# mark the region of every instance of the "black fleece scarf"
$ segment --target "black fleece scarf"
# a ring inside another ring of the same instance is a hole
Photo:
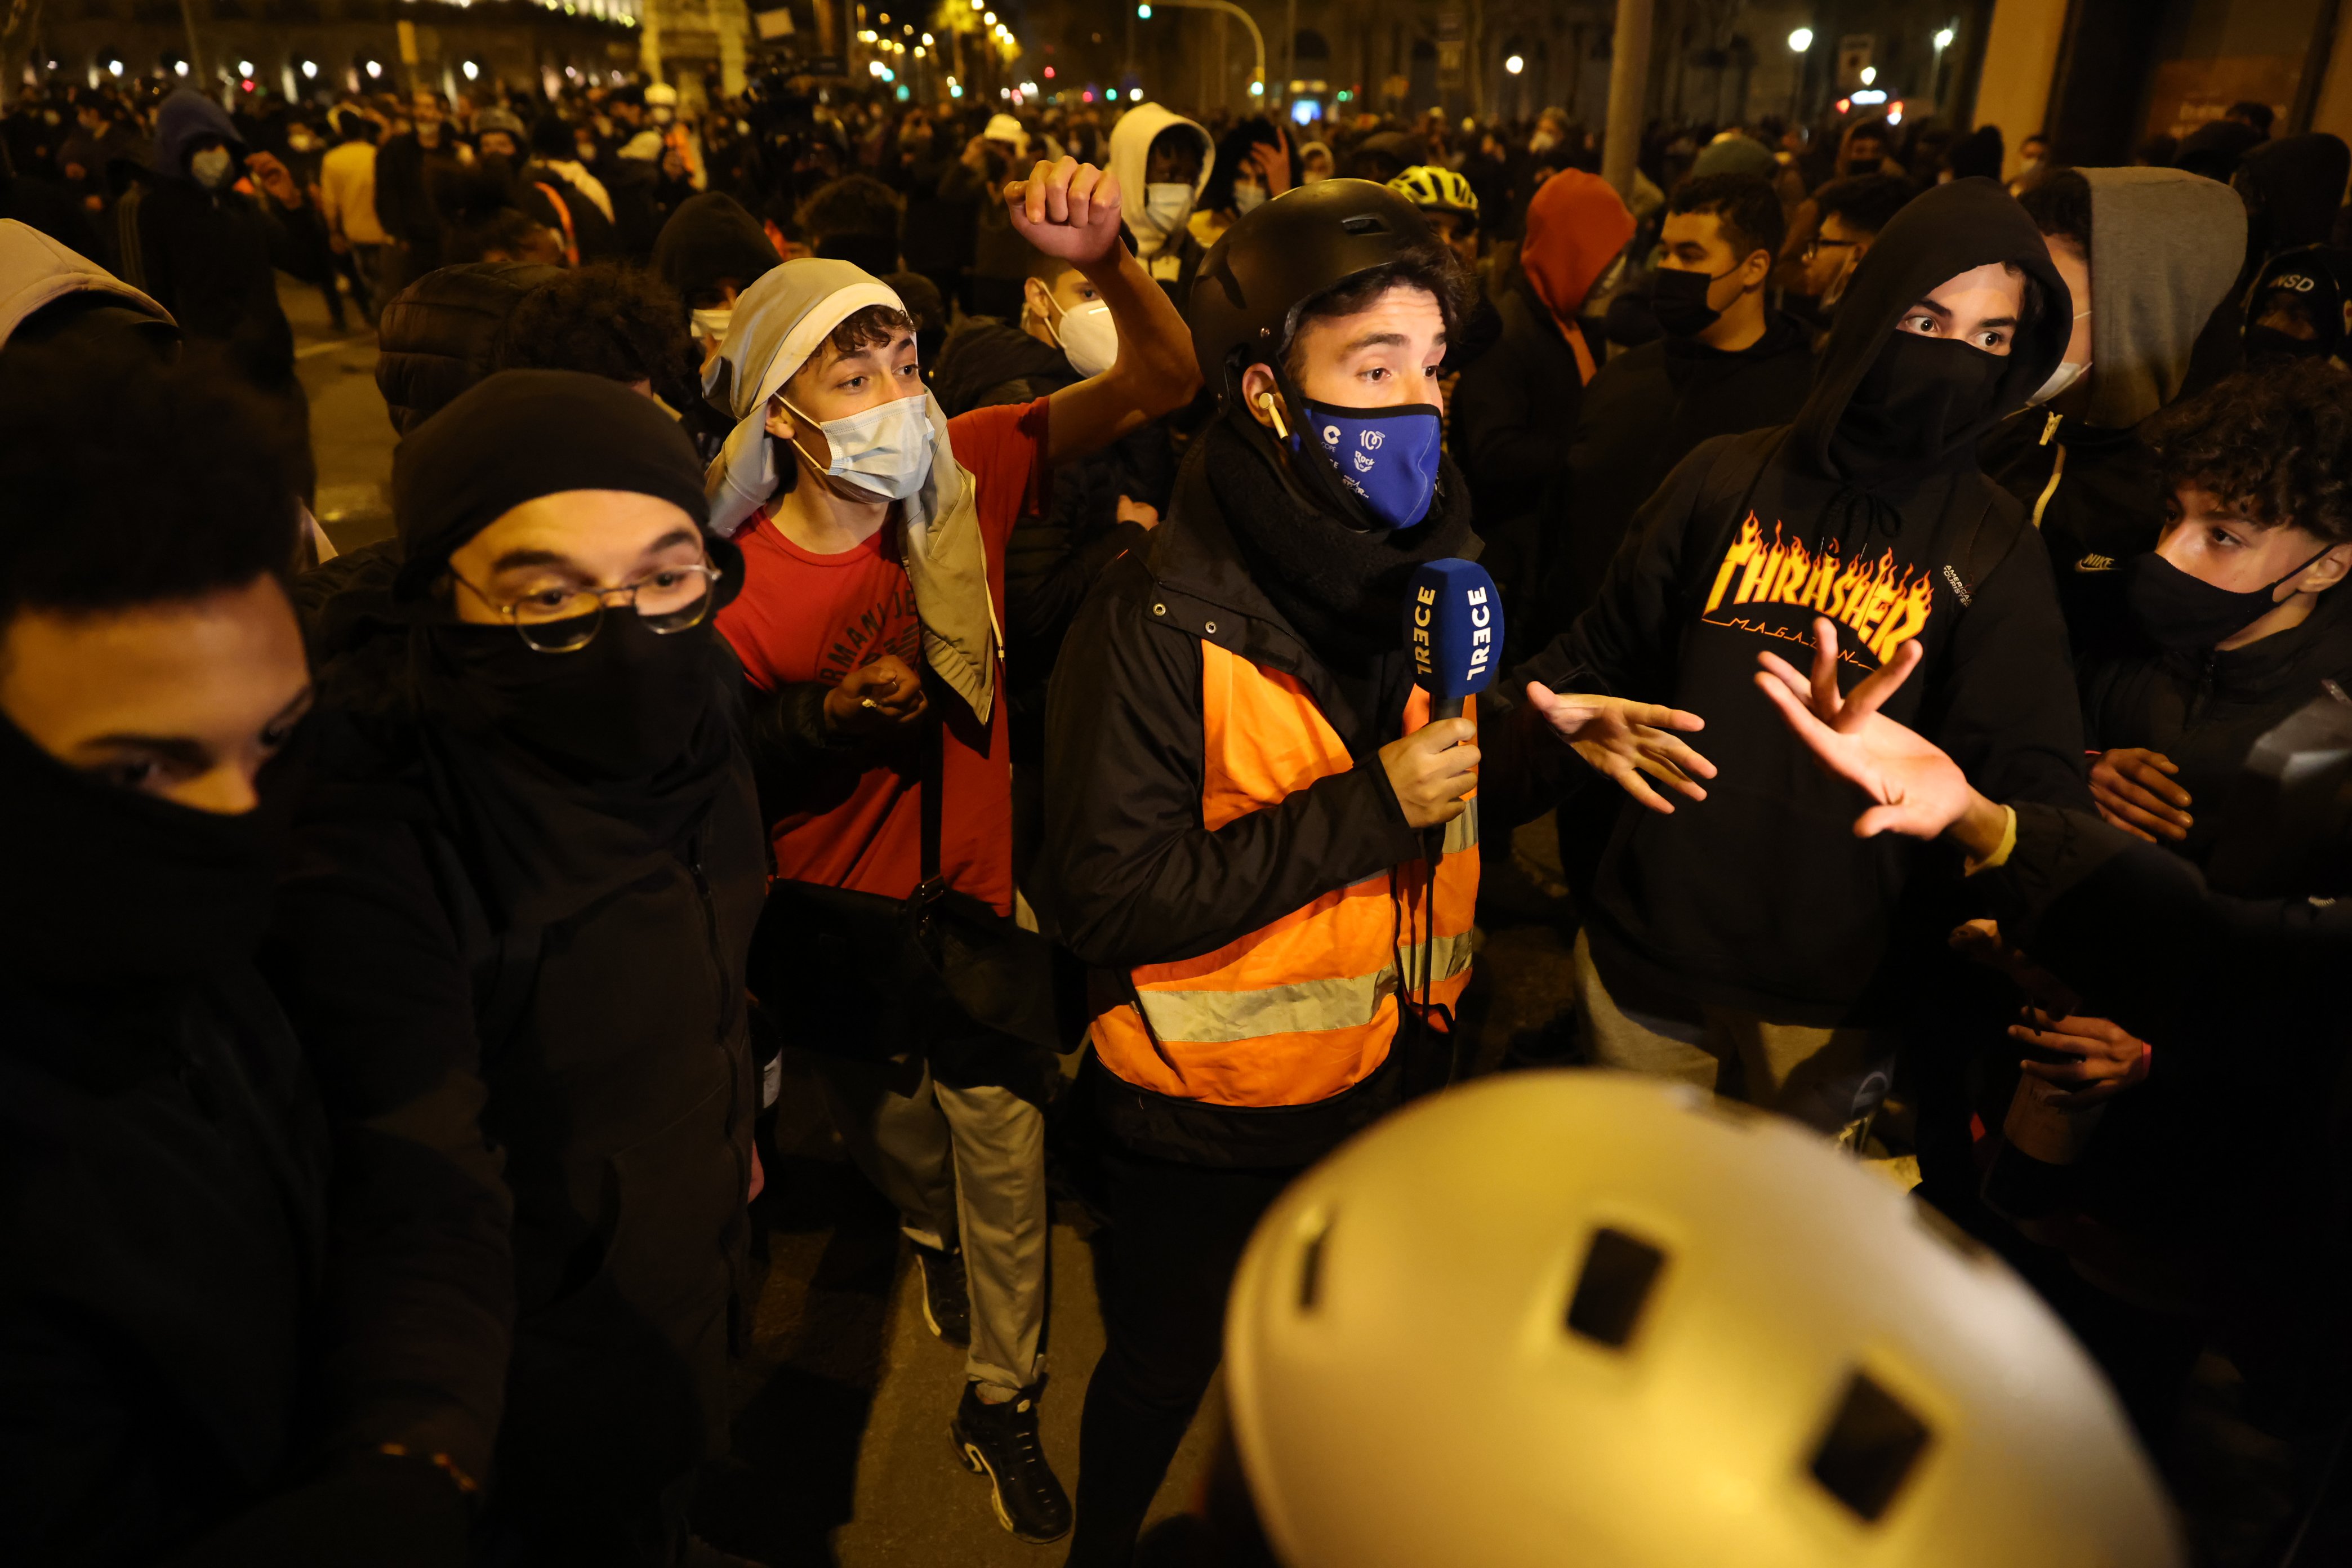
[[[5,718],[0,718],[0,781],[21,827],[10,858],[10,897],[0,900],[0,964],[38,989],[72,991],[190,983],[248,962],[268,923],[295,799],[300,792],[308,728],[260,773],[256,808],[235,816],[204,811],[105,781],[54,759]]]
[[[1258,422],[1229,405],[1202,433],[1205,475],[1241,557],[1258,586],[1323,662],[1342,672],[1402,647],[1402,609],[1406,583],[1416,567],[1429,561],[1465,554],[1475,548],[1467,487],[1449,458],[1444,460],[1429,513],[1421,523],[1404,530],[1363,530],[1316,501],[1289,465],[1295,460],[1328,461],[1319,448],[1288,454]]]
[[[1987,178],[1968,178],[1934,187],[1905,206],[1887,225],[1853,275],[1817,363],[1812,388],[1791,429],[1791,451],[1812,473],[1872,490],[1901,489],[1942,468],[1971,463],[1978,440],[2001,417],[2023,406],[2061,359],[2071,332],[2073,304],[2035,224],[2000,185]],[[1931,290],[1961,273],[1990,263],[2015,266],[2032,281],[2031,318],[2016,332],[2010,355],[1997,357],[1934,339],[1906,342],[1885,357],[1899,319]],[[1924,347],[1980,356],[1948,366]]]

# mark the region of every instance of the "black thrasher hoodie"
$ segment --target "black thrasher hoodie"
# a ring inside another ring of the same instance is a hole
[[[1993,797],[2088,806],[2080,720],[2048,558],[2017,501],[1977,470],[1976,441],[2051,374],[2070,334],[2072,306],[2033,224],[1998,184],[1977,177],[1936,187],[1896,216],[1858,269],[1794,424],[1699,445],[1639,513],[1593,606],[1509,683],[1515,698],[1527,682],[1675,704],[1707,721],[1693,742],[1720,771],[1705,801],[1655,815],[1588,775],[1563,808],[1563,837],[1598,964],[1610,985],[1738,1007],[1775,1022],[1821,1026],[1887,1022],[1900,1013],[1895,919],[1916,872],[1939,861],[1932,847],[1853,837],[1858,796],[1822,773],[1753,685],[1759,652],[1772,649],[1804,668],[1816,615],[1838,621],[1848,686],[1916,637],[1926,644],[1926,663],[1885,710],[1940,744]],[[1955,274],[1988,264],[2011,264],[2032,280],[2012,354],[1998,359],[1962,342],[1895,332],[1906,310]]]

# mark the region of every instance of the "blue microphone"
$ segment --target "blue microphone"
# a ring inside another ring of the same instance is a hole
[[[1486,569],[1465,559],[1447,558],[1424,563],[1413,574],[1408,587],[1404,620],[1405,641],[1413,658],[1415,683],[1431,695],[1433,720],[1460,717],[1465,698],[1488,687],[1502,649],[1504,624],[1496,586]]]

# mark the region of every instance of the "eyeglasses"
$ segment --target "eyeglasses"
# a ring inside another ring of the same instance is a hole
[[[1808,264],[1816,259],[1821,250],[1858,247],[1863,241],[1831,240],[1816,237],[1807,242],[1801,253],[1801,260]]]
[[[500,603],[453,572],[451,576],[509,623],[529,647],[541,653],[566,653],[584,647],[600,631],[607,605],[617,599],[633,610],[651,633],[668,635],[691,629],[708,618],[715,598],[714,587],[720,574],[719,568],[704,563],[665,567],[637,583],[614,588],[547,587],[510,603]]]

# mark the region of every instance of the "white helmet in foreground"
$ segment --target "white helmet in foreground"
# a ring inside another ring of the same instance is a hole
[[[1241,1264],[1228,1310],[1225,1358],[1233,1430],[1258,1515],[1286,1568],[1683,1568],[1686,1566],[1914,1568],[2163,1568],[2182,1562],[2168,1504],[2103,1380],[2056,1319],[2000,1261],[1933,1226],[1909,1198],[1790,1123],[1719,1110],[1696,1091],[1624,1075],[1569,1071],[1502,1077],[1445,1094],[1388,1119],[1301,1177],[1264,1217]]]

